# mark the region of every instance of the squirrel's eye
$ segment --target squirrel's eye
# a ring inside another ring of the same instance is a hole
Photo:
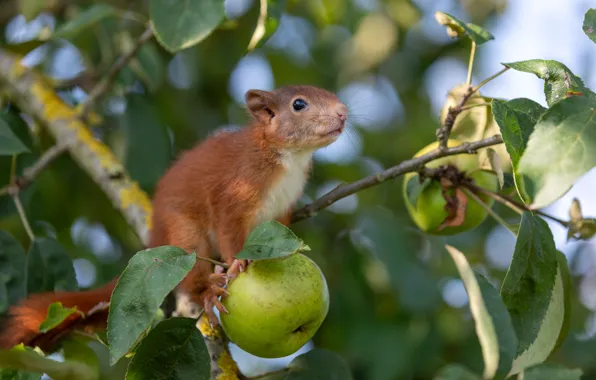
[[[295,112],[296,111],[300,111],[306,108],[307,107],[307,103],[305,100],[298,98],[300,99],[297,99],[293,102],[292,106]]]

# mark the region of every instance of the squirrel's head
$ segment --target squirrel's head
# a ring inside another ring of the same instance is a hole
[[[282,87],[274,91],[251,90],[246,93],[246,103],[248,109],[258,124],[264,128],[266,138],[277,145],[293,149],[315,149],[329,145],[337,139],[343,131],[348,114],[347,108],[336,95],[328,91],[317,87],[305,86],[290,86]]]

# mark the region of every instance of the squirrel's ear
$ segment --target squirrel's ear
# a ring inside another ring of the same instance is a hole
[[[246,104],[249,111],[250,111],[254,118],[261,122],[269,122],[269,120],[275,117],[276,111],[273,94],[269,92],[260,90],[248,90],[245,96]]]

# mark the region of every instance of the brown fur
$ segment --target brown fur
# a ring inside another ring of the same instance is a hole
[[[214,273],[210,263],[199,260],[175,291],[186,293],[196,302],[203,306],[213,322],[217,322],[211,308],[214,304],[220,311],[226,312],[217,297],[225,295],[224,284],[246,266],[246,262],[236,260],[233,256],[240,251],[248,234],[257,223],[266,193],[284,178],[285,170],[281,157],[288,152],[313,151],[334,141],[343,130],[347,109],[334,94],[312,86],[287,86],[272,92],[253,90],[246,93],[247,107],[254,119],[247,127],[235,132],[224,132],[214,135],[181,156],[159,181],[153,200],[153,228],[150,235],[149,247],[168,245],[178,246],[190,252],[196,251],[199,256],[222,260],[231,266],[227,274]],[[93,318],[83,319],[76,315],[46,334],[39,333],[39,327],[51,302],[60,301],[67,307],[76,306],[85,313],[101,302],[109,302],[117,278],[101,288],[90,291],[73,293],[63,292],[37,294],[12,307],[0,333],[0,348],[8,348],[22,342],[28,345],[41,344],[47,349],[72,328],[104,328],[107,312],[98,313]],[[285,211],[273,217],[284,224],[289,224],[292,204],[288,204]],[[297,97],[306,100],[309,106],[297,113],[291,107]]]

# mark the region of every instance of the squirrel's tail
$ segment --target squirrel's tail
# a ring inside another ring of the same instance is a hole
[[[18,344],[22,343],[28,346],[38,346],[45,351],[50,350],[62,336],[76,328],[90,332],[96,329],[105,328],[107,323],[108,309],[107,304],[110,300],[112,292],[116,285],[118,276],[101,288],[80,292],[50,292],[33,294],[10,308],[4,320],[0,322],[0,348],[9,349]],[[41,323],[45,320],[49,306],[55,302],[61,302],[63,307],[70,308],[75,307],[86,316],[77,313],[73,313],[59,325],[44,333],[39,331]]]

